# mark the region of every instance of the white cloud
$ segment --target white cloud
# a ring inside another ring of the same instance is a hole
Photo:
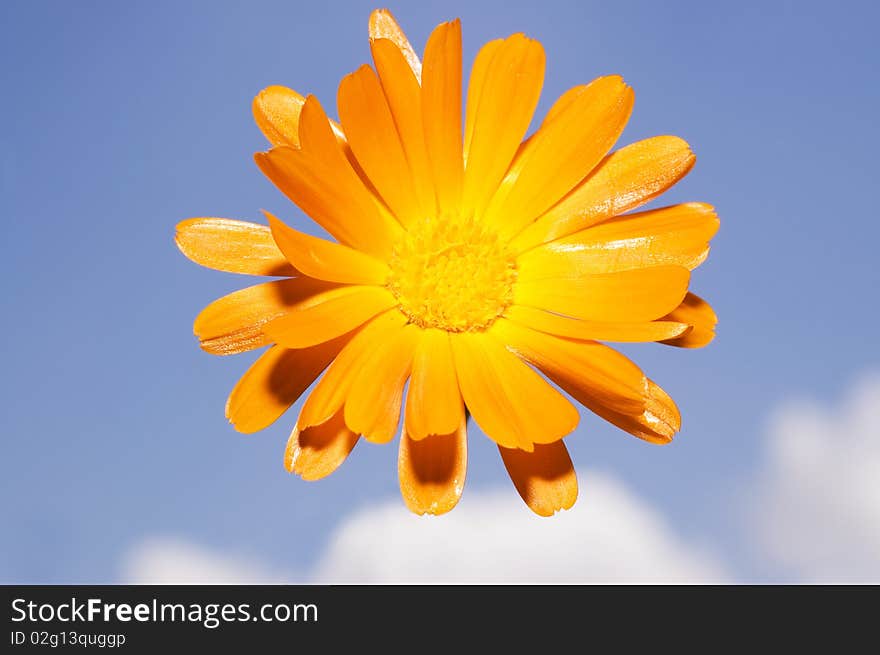
[[[778,411],[771,422],[764,464],[750,495],[749,526],[763,555],[787,574],[805,582],[880,582],[880,376],[872,375],[853,387],[838,409],[827,409],[812,403],[792,403]]]
[[[677,536],[656,510],[608,475],[585,471],[583,496],[573,509],[549,519],[534,516],[522,504],[512,487],[489,492],[465,494],[460,506],[444,517],[412,517],[397,500],[356,514],[339,526],[313,576],[316,582],[341,583],[697,583],[725,581],[726,575],[719,563],[704,550]]]
[[[709,553],[677,536],[658,511],[609,476],[586,471],[583,496],[574,509],[546,520],[535,516],[522,504],[513,488],[467,493],[459,507],[444,517],[415,517],[396,498],[359,512],[342,521],[323,550],[324,555],[304,582],[326,583],[689,583],[722,582],[728,579],[723,568]],[[161,539],[142,542],[125,557],[122,580],[131,583],[281,583],[290,577],[252,561],[199,547],[180,540]]]
[[[127,553],[122,562],[122,583],[135,584],[273,584],[286,582],[286,576],[270,570],[258,562],[247,558],[216,552],[177,538],[152,538],[139,543]]]

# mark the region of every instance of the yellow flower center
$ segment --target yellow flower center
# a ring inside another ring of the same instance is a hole
[[[397,299],[399,308],[412,322],[422,327],[433,327],[452,332],[485,330],[512,302],[516,271],[513,257],[495,233],[470,219],[439,220],[429,219],[409,227],[405,237],[395,246],[390,263],[391,274],[387,286]]]

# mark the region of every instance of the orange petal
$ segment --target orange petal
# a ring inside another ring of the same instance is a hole
[[[586,407],[599,416],[632,435],[649,442],[662,445],[670,442],[681,427],[681,418],[679,410],[670,396],[652,381],[648,379],[645,394],[645,408],[641,414],[632,415],[615,411],[606,406],[598,399],[588,395],[583,395],[577,399]]]
[[[384,288],[372,286],[343,286],[316,295],[263,326],[262,330],[273,341],[288,348],[306,348],[329,340],[353,330],[383,311],[394,306],[396,301],[392,294]]]
[[[622,413],[634,415],[641,414],[644,408],[647,379],[639,368],[626,357],[605,345],[590,341],[576,341],[550,335],[527,328],[505,319],[498,319],[490,329],[493,336],[507,345],[541,370],[552,380],[582,404],[585,398],[592,398]]]
[[[704,300],[695,294],[688,293],[681,305],[664,317],[665,320],[681,321],[690,325],[693,329],[684,335],[662,342],[668,345],[689,348],[697,348],[705,346],[714,339],[717,317],[711,306]]]
[[[413,354],[420,329],[414,325],[407,325],[382,340],[374,343],[370,355],[363,360],[350,388],[345,404],[345,421],[349,428],[361,434],[368,440],[378,443],[384,443],[393,439],[399,421],[403,389],[411,370]]]
[[[630,360],[608,347],[592,342],[567,340],[531,332],[508,321],[498,321],[492,329],[511,346],[541,369],[552,380],[579,402],[599,416],[637,437],[655,443],[667,443],[680,428],[682,419],[675,403],[660,387],[644,376]]]
[[[462,214],[481,216],[504,176],[527,130],[539,98],[544,76],[545,55],[541,44],[516,33],[490,49],[495,51],[483,75],[481,88],[469,87],[467,116],[472,118],[473,124],[466,126],[465,131],[470,137],[465,174],[462,207]]]
[[[522,142],[518,147],[512,162],[499,187],[492,198],[489,210],[486,212],[491,214],[494,208],[501,207],[516,185],[519,175],[528,159],[534,150],[538,141],[537,136],[543,130],[561,113],[566,109],[580,96],[587,87],[586,84],[570,89],[558,98],[545,117],[538,132],[534,133]],[[466,141],[465,156],[465,161],[467,161],[468,144]],[[479,54],[479,58],[487,48],[483,48]],[[518,230],[511,232],[515,235]],[[473,78],[470,84],[474,85]],[[476,68],[478,62],[474,62]]]
[[[374,71],[365,64],[355,72],[343,78],[338,88],[337,103],[341,122],[351,148],[364,171],[395,216],[405,225],[421,217],[420,207],[414,188],[414,182],[399,133],[381,85]]]
[[[552,275],[537,277],[537,271],[521,271],[514,292],[515,303],[585,320],[613,322],[635,322],[650,321],[661,317],[679,305],[686,294],[690,275],[686,268],[678,266],[655,266],[655,267],[569,277],[559,277]]]
[[[228,399],[226,406],[226,416],[239,432],[252,433],[263,429],[271,424],[285,412],[317,377],[348,341],[348,337],[342,337],[311,348],[291,350],[278,346],[272,346],[253,364],[235,386]]]
[[[688,203],[616,217],[557,240],[542,245],[520,255],[516,263],[521,276],[538,278],[553,276],[574,277],[662,265],[676,265],[692,270],[704,261],[708,253],[710,240],[718,230],[719,221],[712,207],[703,203]]]
[[[578,320],[526,306],[514,305],[505,310],[505,317],[524,326],[543,332],[573,339],[621,342],[656,342],[678,337],[689,330],[690,326],[686,323],[669,321],[651,321],[632,323],[616,323]]]
[[[618,75],[597,78],[574,97],[565,96],[566,107],[558,111],[552,120],[545,122],[530,140],[525,151],[507,175],[515,179],[509,193],[501,194],[494,199],[487,212],[486,220],[499,226],[503,236],[517,235],[524,226],[540,216],[572,189],[594,168],[615,143],[623,130],[632,110],[634,96],[631,88]]]
[[[269,222],[276,247],[289,261],[298,263],[298,270],[311,277],[327,281],[351,284],[368,284],[383,285],[390,273],[386,264],[380,260],[349,247],[305,234],[291,228],[268,212],[264,212]]]
[[[535,443],[550,443],[569,433],[576,427],[579,417],[576,408],[538,374],[487,333],[459,333],[450,335],[455,364],[462,395],[469,410],[483,431],[498,444],[510,448],[519,448],[532,452]]]
[[[361,369],[365,359],[375,352],[377,343],[382,343],[392,338],[403,329],[407,319],[399,311],[391,310],[376,317],[359,330],[331,364],[310,394],[303,407],[298,424],[301,429],[321,424],[330,419],[343,405],[356,376]]]
[[[470,148],[473,139],[476,114],[480,95],[485,84],[487,75],[491,64],[499,48],[504,43],[504,39],[497,39],[483,44],[474,61],[469,79],[465,120],[465,130],[463,150],[465,163],[467,161]]]
[[[252,106],[253,114],[257,125],[269,142],[276,146],[286,145],[299,147],[299,123],[300,113],[305,100],[302,95],[291,89],[278,85],[265,88],[255,97]]]
[[[229,294],[208,305],[197,317],[194,324],[194,333],[199,338],[202,349],[212,354],[221,355],[235,354],[267,345],[271,340],[260,330],[265,324],[313,296],[336,286],[329,283],[308,278],[294,278],[255,285]]]
[[[411,68],[417,80],[421,80],[421,63],[411,44],[393,16],[388,9],[377,9],[372,12],[369,21],[369,34],[371,41],[381,39],[387,39],[397,46]]]
[[[455,506],[461,497],[465,481],[467,461],[466,424],[463,416],[458,428],[450,434],[436,434],[420,440],[414,440],[404,431],[400,443],[398,462],[398,470],[401,494],[408,508],[414,513],[439,515],[447,512]]]
[[[461,125],[461,86],[462,68],[461,29],[460,20],[439,24],[429,37],[425,50],[422,83],[422,106],[424,137],[432,168],[437,200],[441,212],[451,214],[459,210],[463,173]]]
[[[378,198],[378,194],[355,157],[339,124],[327,117],[319,101],[313,96],[309,95],[306,99],[302,110],[299,129],[300,149],[326,168],[330,168],[334,175],[340,176],[338,182],[345,185],[349,192],[355,194],[355,200],[368,204],[363,196],[363,189],[367,190],[370,201],[386,214],[383,218],[389,218],[393,228],[399,227]],[[338,157],[341,152],[344,158]]]
[[[376,199],[363,183],[347,159],[332,133],[327,117],[317,100],[309,95],[303,108],[300,125],[301,150],[288,147],[276,147],[266,153],[257,153],[254,158],[262,171],[288,197],[339,241],[384,260],[390,256],[392,246],[400,237],[402,230],[394,219],[381,210]]]
[[[267,139],[274,146],[290,146],[296,148],[300,147],[300,140],[299,127],[301,114],[306,98],[295,91],[286,87],[274,85],[262,90],[254,99],[252,107],[256,123]],[[341,128],[335,121],[330,121],[331,128],[336,139],[342,148],[347,149],[346,140]]]
[[[359,436],[346,427],[341,410],[327,421],[322,424],[302,429],[297,425],[289,438],[285,452],[284,463],[288,472],[294,473],[309,481],[321,479],[333,473],[346,459],[358,441]]]
[[[570,509],[576,501],[578,492],[577,477],[567,450],[562,440],[547,444],[536,444],[533,452],[499,447],[500,454],[510,477],[521,497],[532,511],[541,516],[551,516],[558,511]]]
[[[436,212],[436,205],[431,166],[425,141],[423,121],[421,88],[402,52],[395,44],[386,39],[376,39],[371,41],[371,49],[376,68],[406,155],[412,175],[414,186],[413,190],[418,199],[421,217],[434,216]]]
[[[298,273],[284,257],[274,241],[268,227],[259,224],[223,218],[191,218],[177,224],[175,238],[176,245],[187,258],[201,265],[226,272],[273,276],[291,276]]]
[[[419,440],[433,434],[451,434],[464,419],[464,409],[456,375],[448,333],[435,329],[425,329],[422,333],[415,351],[407,396],[405,416],[406,430],[410,438]]]
[[[689,172],[695,162],[695,157],[686,142],[675,136],[658,136],[634,143],[608,155],[584,181],[567,196],[519,234],[513,242],[514,251],[522,252],[543,243],[585,228],[612,216],[634,209],[666,191]]]
[[[548,125],[559,116],[564,114],[578,99],[587,89],[589,85],[583,84],[570,88],[558,97],[545,116],[542,122],[542,128]]]
[[[340,242],[384,259],[389,256],[394,239],[392,230],[383,224],[366,188],[361,185],[361,190],[349,195],[341,190],[346,186],[334,182],[335,171],[323,161],[310,157],[303,151],[285,147],[277,147],[266,153],[257,153],[254,158],[261,170],[283,193]],[[359,219],[352,220],[353,215]],[[367,229],[372,225],[374,229]]]

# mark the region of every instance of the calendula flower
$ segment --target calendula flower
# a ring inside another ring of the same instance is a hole
[[[623,130],[633,107],[633,92],[619,76],[602,77],[563,93],[531,136],[526,136],[542,87],[545,59],[541,44],[520,34],[489,42],[479,51],[471,71],[462,126],[462,56],[460,22],[441,23],[430,36],[421,61],[389,12],[380,9],[370,18],[370,44],[375,68],[365,65],[340,81],[337,99],[339,123],[330,120],[318,100],[275,85],[261,92],[252,104],[257,123],[273,147],[255,156],[259,168],[287,196],[331,235],[333,241],[298,232],[267,212],[268,226],[220,218],[193,218],[178,225],[177,245],[193,261],[223,271],[287,278],[251,286],[213,302],[197,317],[194,330],[206,352],[225,355],[270,346],[237,383],[225,407],[229,420],[242,432],[255,432],[274,422],[318,379],[301,410],[285,453],[285,467],[311,481],[326,476],[341,464],[361,437],[378,444],[393,440],[403,413],[398,460],[400,487],[407,506],[416,513],[444,513],[457,504],[465,480],[467,414],[497,445],[514,485],[533,512],[546,516],[575,503],[576,475],[562,439],[576,428],[580,412],[553,384],[600,417],[649,442],[668,443],[680,427],[680,414],[670,397],[626,357],[600,342],[654,342],[695,348],[711,341],[716,318],[708,304],[688,291],[690,272],[704,261],[718,222],[712,207],[697,202],[626,214],[665,191],[688,172],[695,160],[686,142],[670,135],[646,139],[608,154]]]

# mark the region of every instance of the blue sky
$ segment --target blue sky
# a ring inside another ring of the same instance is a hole
[[[396,447],[360,444],[341,471],[319,484],[305,483],[283,471],[280,459],[295,413],[257,435],[239,436],[223,418],[224,398],[253,357],[215,358],[200,351],[191,333],[192,318],[207,302],[247,283],[242,277],[205,270],[187,261],[173,246],[174,223],[186,217],[215,215],[259,221],[262,207],[302,229],[310,222],[258,172],[251,155],[266,146],[250,115],[250,99],[264,86],[284,83],[333,107],[337,80],[369,59],[366,24],[372,5],[364,2],[304,3],[290,2],[121,3],[7,2],[0,5],[0,80],[4,94],[0,140],[0,203],[3,225],[0,259],[5,337],[2,341],[4,413],[0,581],[37,583],[118,581],[121,556],[143,540],[163,534],[224,552],[240,553],[276,569],[306,571],[319,559],[330,535],[345,517],[397,495]],[[418,50],[436,23],[461,16],[467,62],[484,41],[521,30],[543,42],[549,63],[538,117],[564,89],[602,74],[621,73],[636,91],[635,111],[620,144],[659,134],[676,134],[690,142],[698,157],[696,169],[662,201],[704,200],[716,206],[722,222],[709,262],[697,271],[691,288],[712,301],[720,317],[719,338],[705,350],[687,351],[642,344],[623,349],[679,401],[685,428],[673,446],[651,447],[586,414],[569,444],[577,469],[607,472],[658,510],[681,537],[712,545],[740,579],[773,579],[782,574],[755,554],[736,518],[765,446],[766,424],[778,405],[800,395],[838,404],[852,380],[880,366],[877,252],[880,233],[875,205],[880,67],[873,31],[880,14],[872,3],[449,2],[389,3]],[[509,484],[493,445],[474,430],[466,495]],[[583,475],[580,503],[590,503],[590,479]],[[846,484],[846,479],[815,479],[818,486]],[[509,504],[521,502],[510,486]]]

